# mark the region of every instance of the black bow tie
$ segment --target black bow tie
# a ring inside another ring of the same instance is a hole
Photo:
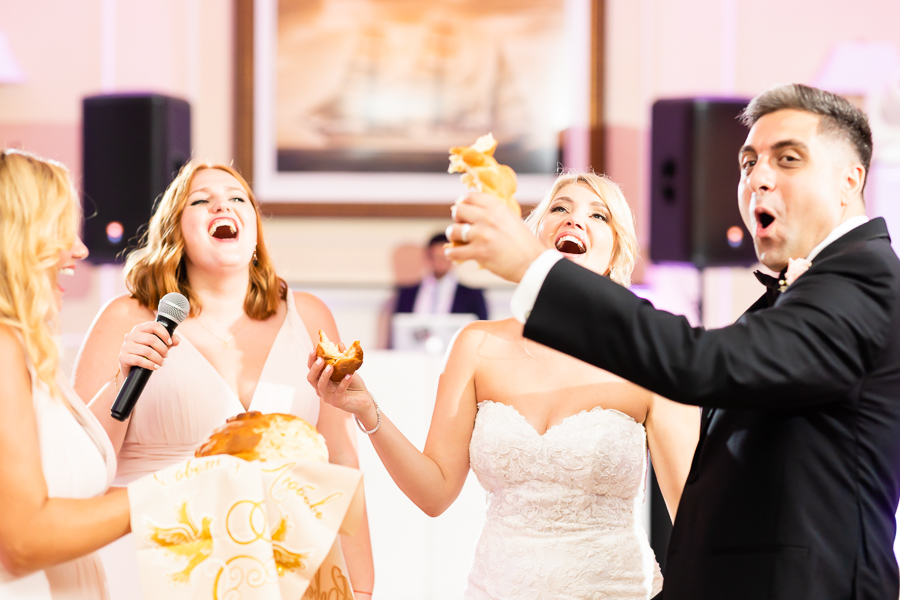
[[[758,271],[754,271],[755,278],[767,288],[766,295],[769,305],[772,306],[786,285],[785,275],[787,269],[783,269],[777,278]]]

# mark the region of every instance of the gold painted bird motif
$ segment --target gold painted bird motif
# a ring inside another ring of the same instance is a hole
[[[276,568],[279,576],[283,576],[286,571],[303,570],[307,567],[302,561],[308,559],[308,553],[295,553],[288,550],[283,544],[287,534],[291,526],[289,522],[289,515],[283,515],[277,528],[271,534],[273,552],[276,564]]]
[[[212,521],[212,517],[202,517],[200,529],[195,526],[187,510],[187,500],[184,500],[176,513],[179,525],[168,527],[160,527],[155,525],[147,519],[145,523],[150,532],[149,539],[165,551],[179,558],[188,558],[189,562],[184,570],[167,575],[174,582],[180,584],[187,584],[190,579],[191,572],[212,554],[213,544],[210,528]]]

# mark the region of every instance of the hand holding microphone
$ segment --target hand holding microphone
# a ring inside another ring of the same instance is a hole
[[[169,347],[178,344],[178,340],[172,336],[177,326],[189,316],[190,308],[187,298],[178,293],[168,293],[159,301],[158,314],[155,322],[147,322],[136,327],[127,335],[120,354],[120,363],[123,373],[127,375],[124,383],[119,391],[111,410],[112,417],[120,421],[125,421],[130,415],[152,372],[160,367]]]

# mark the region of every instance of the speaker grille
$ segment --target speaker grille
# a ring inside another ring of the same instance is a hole
[[[121,259],[120,253],[135,242],[141,228],[150,220],[155,199],[159,197],[191,154],[190,124],[190,108],[186,101],[155,94],[95,95],[83,99],[83,188],[86,219],[84,230],[85,242],[90,251],[90,259],[95,262],[112,262]]]
[[[689,98],[657,101],[653,106],[651,144],[651,224],[650,255],[653,262],[690,262],[699,267],[714,266],[747,265],[757,262],[751,239],[743,224],[738,207],[737,192],[740,176],[737,155],[749,131],[736,119],[749,100]]]

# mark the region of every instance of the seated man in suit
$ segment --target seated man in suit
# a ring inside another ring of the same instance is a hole
[[[678,510],[668,550],[663,597],[667,600],[826,600],[897,599],[898,565],[893,549],[896,530],[895,512],[900,496],[900,261],[892,248],[884,218],[867,219],[863,192],[872,154],[872,139],[866,116],[842,97],[795,83],[774,88],[751,100],[742,118],[751,129],[743,147],[734,149],[741,175],[737,196],[742,217],[752,235],[758,259],[780,277],[761,277],[770,289],[733,325],[712,331],[691,327],[685,318],[657,310],[613,282],[543,249],[526,227],[490,196],[474,193],[458,204],[450,239],[469,243],[447,250],[451,260],[475,259],[502,277],[520,283],[513,298],[513,313],[525,323],[524,336],[600,367],[672,400],[704,407],[699,441]]]
[[[439,233],[429,240],[425,253],[426,263],[430,272],[418,284],[398,288],[397,300],[393,313],[441,314],[456,313],[469,313],[477,315],[480,320],[488,320],[487,309],[483,290],[468,287],[459,283],[452,269],[452,262],[444,256],[444,245],[449,241],[444,233]]]

